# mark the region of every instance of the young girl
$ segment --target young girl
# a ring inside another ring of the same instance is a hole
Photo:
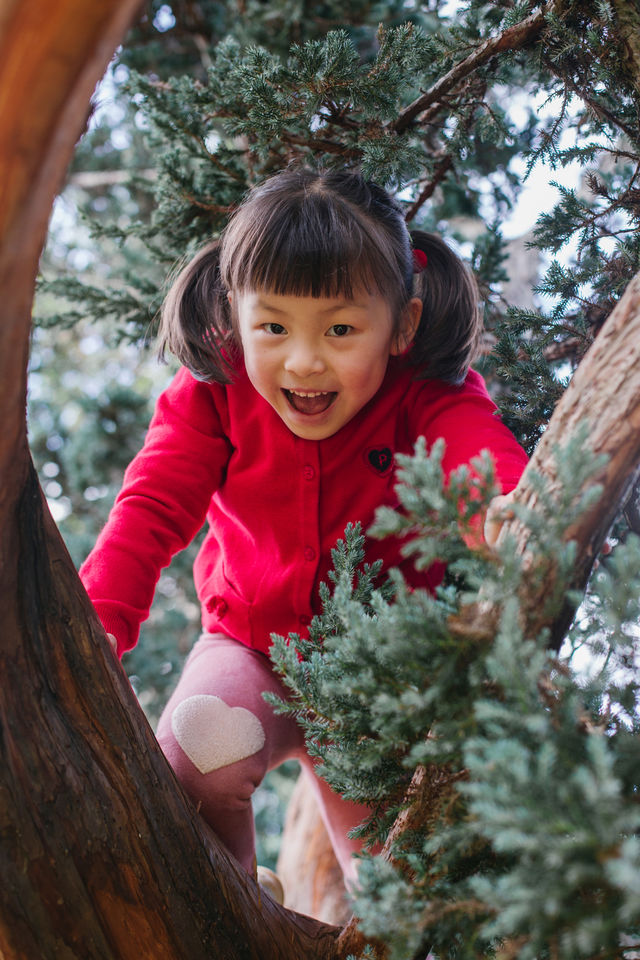
[[[445,473],[490,449],[504,494],[514,488],[525,465],[525,454],[498,418],[480,375],[469,370],[479,331],[476,286],[461,261],[434,235],[407,232],[400,206],[380,188],[353,173],[286,170],[254,190],[236,212],[220,240],[204,247],[177,277],[164,304],[161,341],[184,365],[158,401],[143,449],[131,463],[109,519],[80,574],[106,630],[116,638],[119,655],[136,644],[140,623],[146,618],[160,571],[208,520],[208,533],[193,568],[204,628],[159,723],[158,739],[176,774],[218,836],[247,870],[254,871],[255,849],[251,796],[269,769],[294,756],[311,772],[323,817],[347,882],[355,878],[353,854],[360,845],[346,836],[367,812],[343,800],[315,775],[296,721],[275,715],[261,693],[287,694],[268,660],[271,633],[303,632],[319,609],[318,588],[331,566],[330,552],[351,520],[368,529],[378,505],[394,505],[394,456],[412,452],[417,437],[446,439]],[[401,554],[397,540],[367,543],[367,560],[401,568],[410,584],[434,589],[443,574],[440,568],[419,572]]]

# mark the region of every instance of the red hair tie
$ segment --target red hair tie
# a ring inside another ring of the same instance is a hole
[[[412,253],[413,259],[413,273],[420,273],[427,267],[428,259],[427,254],[421,249],[413,249]]]

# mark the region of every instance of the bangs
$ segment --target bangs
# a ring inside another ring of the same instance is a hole
[[[412,276],[406,278],[404,264],[399,261],[398,252],[386,232],[368,218],[356,207],[330,191],[306,190],[298,198],[289,195],[276,204],[272,195],[262,210],[256,210],[254,203],[240,209],[229,225],[223,243],[221,266],[223,281],[228,289],[268,291],[280,295],[353,298],[357,291],[380,294],[393,303],[404,303],[411,295]]]
[[[408,232],[400,204],[383,189],[352,170],[317,171],[291,167],[253,189],[237,209],[219,239],[206,244],[175,278],[162,306],[161,353],[169,349],[194,376],[206,382],[231,383],[243,345],[228,294],[258,292],[297,297],[356,299],[360,293],[382,296],[391,309],[397,343],[406,346],[407,361],[416,368],[416,376],[460,384],[474,358],[482,324],[477,286],[470,271],[439,237],[420,231]],[[412,343],[406,338],[405,309],[415,292],[416,301],[423,303],[418,325],[411,328]],[[414,251],[423,254],[414,278]]]

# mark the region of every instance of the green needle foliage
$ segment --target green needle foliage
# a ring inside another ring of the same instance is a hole
[[[579,437],[557,452],[558,468],[576,481],[552,496],[539,479],[540,502],[534,512],[518,508],[519,518],[530,530],[527,552],[518,554],[510,537],[495,550],[468,547],[473,515],[493,494],[492,466],[486,459],[476,462],[477,476],[461,468],[443,488],[440,443],[428,455],[419,443],[414,458],[403,458],[398,489],[402,513],[381,510],[371,536],[411,534],[405,550],[426,566],[437,556],[448,562],[447,579],[435,596],[407,588],[396,571],[382,589],[375,589],[376,568],[362,567],[364,537],[358,527],[350,527],[334,553],[333,592],[324,586],[324,613],[311,624],[310,639],[276,637],[272,657],[293,694],[279,709],[297,716],[305,729],[309,750],[320,758],[322,775],[338,790],[371,807],[371,817],[360,829],[371,844],[385,840],[400,810],[412,805],[410,782],[418,767],[433,784],[404,830],[393,828],[386,855],[363,859],[355,908],[365,932],[388,943],[391,958],[423,957],[430,947],[438,957],[600,958],[621,956],[621,936],[640,932],[640,809],[637,802],[639,747],[637,705],[640,681],[632,663],[640,604],[640,540],[634,535],[617,548],[596,577],[586,613],[560,657],[548,649],[548,631],[532,632],[521,605],[538,557],[557,557],[556,588],[549,596],[548,621],[558,612],[571,577],[574,544],[564,542],[566,530],[598,493],[586,480],[598,465]],[[590,676],[571,665],[578,649],[590,651],[596,668]],[[470,505],[460,521],[460,497]]]

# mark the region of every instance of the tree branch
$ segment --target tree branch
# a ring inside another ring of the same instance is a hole
[[[578,368],[571,383],[557,406],[547,428],[516,490],[515,501],[534,507],[537,495],[530,479],[533,472],[543,475],[552,486],[558,483],[554,451],[586,421],[590,424],[590,446],[594,453],[608,455],[608,461],[590,482],[601,483],[602,489],[597,501],[565,534],[565,539],[577,542],[576,561],[571,588],[583,589],[594,561],[619,508],[637,481],[640,461],[640,271],[635,276]],[[390,831],[383,853],[387,857],[406,832],[428,828],[441,806],[455,795],[457,783],[465,778],[466,772],[419,766],[415,771],[407,796],[410,805],[399,815]],[[553,589],[554,557],[543,558],[547,568],[536,566],[536,578],[526,581],[527,594],[522,597],[525,634],[533,637],[548,626],[557,645],[563,637],[574,611],[566,607],[555,621],[545,620],[544,597]],[[448,623],[452,630],[480,640],[491,640],[496,634],[498,610],[488,604],[484,609],[469,606]],[[506,523],[501,536],[510,531],[517,534],[522,552],[527,549],[527,530],[514,520]]]
[[[4,508],[14,502],[24,478],[17,466],[21,461],[16,452],[24,446],[26,375],[32,293],[53,200],[62,182],[76,141],[87,118],[90,97],[119,40],[139,6],[141,0],[105,0],[101,3],[24,3],[20,0],[5,0],[0,18],[0,87],[12,93],[2,99],[0,110],[0,284],[3,292],[0,331],[0,406],[4,418],[0,449],[0,525]]]
[[[410,223],[422,206],[433,194],[439,184],[453,166],[453,158],[449,153],[440,162],[436,167],[432,177],[424,187],[417,198],[408,209],[405,215],[406,222]]]
[[[280,136],[281,141],[288,144],[305,147],[317,153],[333,153],[351,160],[360,160],[362,155],[359,149],[346,147],[341,144],[331,140],[314,137],[306,137],[288,132],[289,131],[283,131]]]
[[[640,461],[640,271],[634,277],[580,364],[571,382],[559,402],[544,434],[516,490],[515,501],[534,509],[537,495],[530,479],[533,470],[545,477],[551,489],[558,484],[554,454],[554,448],[563,444],[586,421],[589,425],[589,445],[594,454],[607,456],[607,462],[590,482],[601,484],[601,492],[593,506],[572,526],[565,531],[565,540],[576,542],[576,562],[571,584],[571,589],[584,589],[593,564],[618,511],[636,480]],[[568,608],[552,622],[545,621],[543,595],[548,592],[554,577],[553,557],[549,557],[546,577],[540,569],[538,589],[531,585],[524,602],[524,616],[531,636],[546,626],[551,628],[554,643],[560,643],[574,613]],[[515,520],[505,524],[504,535],[508,529],[517,534],[522,552],[526,550],[528,534]]]
[[[457,64],[411,104],[402,111],[395,120],[388,124],[388,128],[398,133],[408,128],[423,111],[435,104],[442,104],[444,97],[457,87],[460,82],[498,55],[506,51],[520,49],[535,39],[544,26],[547,13],[554,7],[553,3],[514,26],[508,28],[498,36],[487,40],[481,44],[467,57]]]
[[[2,532],[13,531],[18,582],[0,581],[1,632],[0,667],[3,678],[0,713],[12,721],[3,728],[0,774],[3,849],[0,914],[0,956],[56,959],[61,942],[77,944],[80,952],[68,955],[131,960],[152,956],[161,960],[238,960],[258,960],[275,955],[285,960],[337,960],[340,929],[294,914],[273,902],[225,850],[178,785],[141,710],[122,667],[113,654],[45,504],[34,471],[30,470],[14,519]]]
[[[157,180],[157,168],[141,168],[137,170],[117,169],[94,171],[78,171],[69,176],[66,184],[85,190],[101,190],[116,185],[130,183],[134,175],[149,181]]]

